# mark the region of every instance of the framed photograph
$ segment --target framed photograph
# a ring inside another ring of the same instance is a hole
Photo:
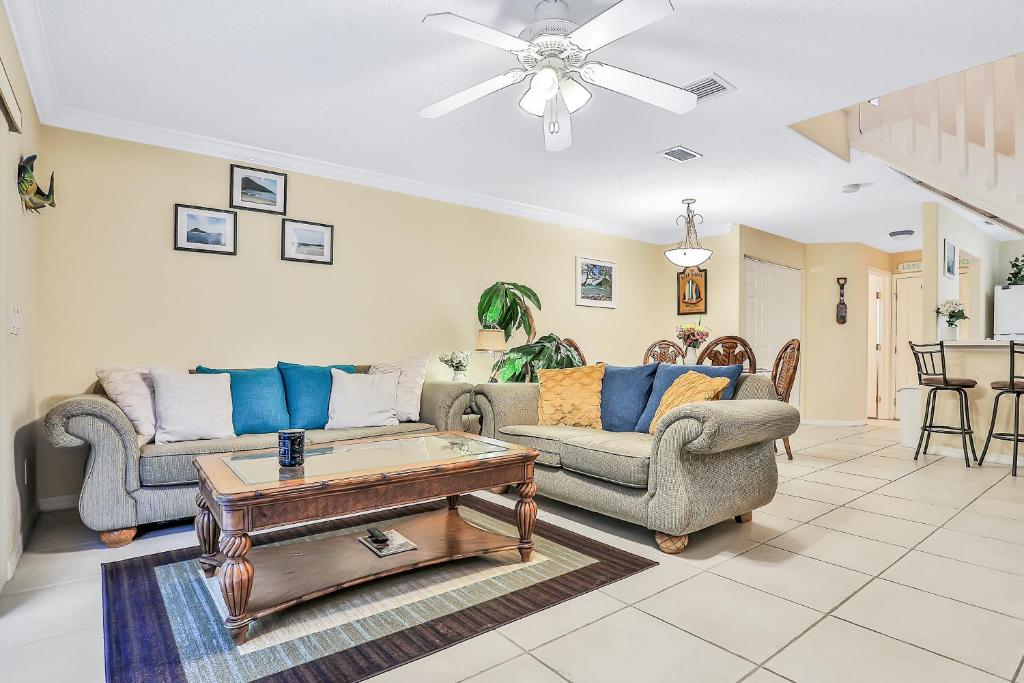
[[[231,255],[237,254],[237,212],[195,206],[176,204],[174,208],[175,213],[174,232],[174,249],[179,250]]]
[[[956,278],[958,270],[957,253],[957,249],[954,243],[948,240],[944,240],[944,262],[943,273],[947,278],[954,279]]]
[[[576,305],[593,307],[616,308],[618,287],[617,278],[617,265],[613,262],[577,256],[576,261]]]
[[[281,260],[327,264],[333,264],[333,225],[315,223],[290,219],[282,219]]]
[[[677,273],[677,315],[707,314],[707,270],[696,267],[689,267]]]
[[[287,174],[240,166],[232,163],[231,168],[230,197],[230,207],[235,208],[284,215],[286,212]]]

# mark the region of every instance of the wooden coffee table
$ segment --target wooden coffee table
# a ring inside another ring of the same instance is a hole
[[[424,566],[517,548],[523,562],[530,560],[537,509],[533,479],[536,450],[462,432],[443,432],[426,435],[396,436],[308,445],[303,468],[279,468],[276,449],[202,455],[193,460],[199,477],[195,526],[203,554],[198,561],[208,577],[217,572],[229,615],[224,622],[236,643],[245,643],[249,623],[262,616],[352,585]],[[401,517],[400,510],[382,526],[396,530],[417,545],[416,549],[380,558],[358,540],[360,533],[337,535],[303,543],[253,547],[250,532],[418,502],[447,496],[448,508]],[[464,521],[457,508],[460,494],[505,485],[516,485],[520,498],[515,507],[519,538],[484,531]]]

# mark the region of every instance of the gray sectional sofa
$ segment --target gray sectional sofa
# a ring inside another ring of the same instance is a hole
[[[198,454],[276,447],[277,434],[246,435],[234,438],[140,445],[138,435],[125,413],[103,394],[84,395],[64,400],[49,411],[44,421],[45,432],[50,442],[59,447],[88,446],[89,451],[79,505],[80,517],[89,528],[100,532],[100,539],[110,546],[124,545],[134,538],[137,525],[195,516],[196,472],[191,462]],[[312,444],[400,433],[462,430],[462,416],[472,401],[472,384],[450,382],[426,382],[423,387],[419,422],[383,427],[308,431],[306,440]]]
[[[688,534],[728,519],[748,522],[751,511],[770,502],[776,492],[777,480],[774,441],[793,434],[799,426],[799,411],[778,399],[768,376],[743,374],[739,380],[732,400],[694,403],[673,409],[659,424],[656,433],[612,432],[580,427],[538,425],[539,384],[486,384],[476,386],[476,404],[480,410],[483,435],[536,448],[541,453],[536,462],[535,480],[541,495],[655,530],[659,547],[666,552],[679,552],[686,546]]]

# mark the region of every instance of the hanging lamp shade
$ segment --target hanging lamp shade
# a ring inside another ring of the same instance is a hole
[[[684,199],[685,213],[677,217],[676,221],[677,225],[685,224],[685,231],[682,239],[675,248],[667,250],[664,253],[667,259],[675,265],[681,267],[692,267],[701,265],[710,259],[714,253],[710,250],[702,247],[697,236],[696,225],[702,222],[703,217],[693,212],[692,205],[697,200],[691,199]]]

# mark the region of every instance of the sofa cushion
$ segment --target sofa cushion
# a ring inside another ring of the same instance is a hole
[[[328,419],[328,410],[332,384],[331,368],[335,368],[350,373],[356,373],[356,365],[339,365],[323,366],[295,364],[279,361],[277,366],[283,380],[291,428],[312,429],[324,429]]]
[[[561,451],[561,464],[563,469],[629,487],[646,489],[648,485],[651,449],[654,439],[652,435],[636,432],[613,432],[590,430],[587,434],[567,435]]]
[[[626,432],[634,430],[650,396],[657,367],[657,363],[631,367],[619,367],[606,365],[601,391],[601,402],[600,406],[602,429],[615,432]]]
[[[741,365],[726,366],[682,365],[659,363],[649,400],[635,428],[639,432],[645,432],[650,430],[652,420],[664,394],[677,378],[690,371],[695,371],[710,377],[727,377],[730,381],[721,397],[722,401],[732,399],[738,379],[743,369]]]
[[[541,452],[537,462],[542,465],[559,466],[567,470],[629,487],[646,488],[648,484],[649,463],[653,440],[651,434],[632,432],[610,432],[581,427],[555,426],[515,425],[500,429],[501,438],[535,448]]]
[[[198,480],[192,461],[197,455],[222,452],[230,452],[277,447],[277,433],[246,435],[242,437],[179,442],[160,444],[150,444],[142,447],[139,467],[142,486],[149,486],[194,483]],[[320,444],[332,441],[347,440],[394,434],[425,433],[437,431],[434,425],[422,423],[402,423],[393,426],[328,430],[311,430],[306,432],[306,444]]]
[[[677,378],[663,395],[658,408],[651,422],[649,431],[652,435],[657,432],[658,425],[664,416],[674,408],[691,403],[718,400],[730,382],[727,377],[709,377],[700,373],[690,371]]]
[[[564,440],[569,436],[575,434],[587,434],[596,431],[589,428],[554,425],[511,425],[499,429],[498,438],[514,443],[537,449],[540,453],[536,463],[552,467],[561,467],[561,453]]]
[[[195,370],[196,374],[226,374],[230,376],[230,385],[232,408],[232,417],[235,434],[262,434],[288,428],[289,418],[284,386],[281,375],[277,368],[233,369],[217,369],[199,366]]]

